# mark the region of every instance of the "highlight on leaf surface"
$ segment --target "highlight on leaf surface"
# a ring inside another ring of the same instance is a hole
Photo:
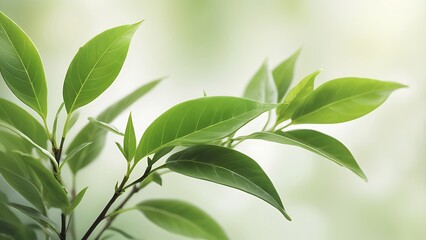
[[[301,49],[299,49],[289,57],[289,58],[285,60],[277,66],[275,67],[272,73],[276,86],[278,93],[278,102],[281,102],[290,86],[293,79],[294,73],[295,64],[299,55],[301,51]]]

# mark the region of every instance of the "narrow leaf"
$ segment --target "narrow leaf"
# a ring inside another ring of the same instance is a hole
[[[115,227],[109,227],[107,230],[113,231],[120,234],[121,235],[125,238],[128,239],[135,240],[138,239],[134,237],[128,233],[123,230],[120,229]]]
[[[93,123],[97,126],[102,128],[108,131],[121,136],[124,136],[124,132],[123,134],[120,130],[119,131],[116,127],[104,122],[98,120],[91,117],[89,117],[88,120],[92,123]]]
[[[126,158],[126,154],[124,150],[124,149],[120,143],[116,142],[116,145],[124,157]]]
[[[378,107],[387,99],[392,91],[406,86],[401,84],[392,82],[387,82],[363,78],[341,78],[329,81],[323,84],[304,100],[297,108],[294,113],[292,120],[294,124],[309,123],[323,124],[334,123],[338,123],[352,120],[364,116]]]
[[[366,181],[368,180],[351,153],[342,143],[328,135],[312,130],[294,130],[286,132],[278,131],[273,133],[269,132],[256,132],[244,138],[249,139],[258,139],[301,147],[307,150],[318,154],[333,161],[339,165],[349,169]]]
[[[34,117],[21,108],[15,104],[4,99],[0,99],[0,120],[5,122],[9,124],[19,130],[27,136],[33,141],[41,147],[46,148],[48,139],[44,128]]]
[[[90,142],[94,143],[81,151],[68,162],[71,169],[74,174],[95,160],[102,150],[105,142],[106,132],[105,130],[98,127],[94,123],[89,123],[80,131],[70,144],[67,150],[67,155],[74,149],[84,143]],[[162,79],[158,79],[148,83],[140,87],[121,99],[119,101],[105,109],[102,113],[98,115],[97,119],[102,122],[109,123],[113,121],[116,117],[131,105],[155,87]]]
[[[206,213],[193,205],[179,200],[161,200],[150,200],[139,203],[136,207],[152,222],[158,226],[170,232],[181,235],[194,238],[200,238],[210,240],[224,240],[228,239],[225,233],[215,220]]]
[[[128,120],[124,136],[123,144],[123,148],[127,161],[131,161],[133,159],[136,149],[136,137],[134,128],[131,114],[130,113]]]
[[[291,119],[295,110],[300,103],[314,91],[314,81],[316,77],[321,71],[316,71],[306,77],[295,86],[288,94],[285,98],[283,103],[277,109],[277,123],[281,123],[289,119]]]
[[[20,27],[3,13],[0,11],[0,72],[7,85],[15,95],[18,98],[24,103],[34,110],[45,120],[47,113],[47,87],[43,65],[38,51],[31,40]]]
[[[0,239],[2,240],[6,240],[27,239],[36,239],[36,235],[32,229],[28,226],[21,223],[16,224],[11,222],[6,219],[0,219]]]
[[[293,79],[295,64],[298,57],[301,51],[301,49],[299,49],[299,50],[292,54],[289,58],[285,60],[281,63],[273,70],[272,74],[277,88],[278,94],[278,102],[282,102],[281,101],[284,97]]]
[[[42,225],[48,225],[53,229],[57,229],[57,227],[55,223],[50,219],[39,212],[35,209],[21,204],[11,203],[8,205],[18,210],[27,216],[31,218],[38,223]]]
[[[276,103],[278,95],[277,94],[277,89],[270,73],[268,65],[266,61],[265,61],[252,78],[246,88],[243,95],[245,97],[259,102]]]
[[[169,153],[175,148],[173,147],[165,147],[167,148],[162,148],[162,149],[155,153],[152,159],[152,163],[155,163],[156,162]]]
[[[261,199],[270,204],[277,209],[289,220],[291,219],[285,210],[278,194],[272,183],[266,174],[258,164],[251,158],[237,151],[224,147],[209,145],[198,145],[181,151],[170,156],[166,162],[166,166],[171,170],[178,173],[192,177],[209,181],[231,187],[248,193]]]
[[[66,210],[66,214],[71,214],[78,205],[79,205],[83,198],[85,194],[88,187],[87,187],[83,189],[82,189],[76,196],[72,201],[71,203]]]
[[[21,224],[21,222],[19,218],[8,208],[7,203],[9,202],[6,195],[2,192],[0,192],[0,220],[4,220],[16,225]]]
[[[132,36],[139,26],[141,22],[133,24],[120,26],[107,30],[96,36],[79,49],[72,61],[67,72],[63,88],[63,93],[65,105],[68,113],[70,113],[82,106],[86,105],[95,99],[111,85],[118,75],[126,58]]]
[[[189,145],[197,143],[207,143],[211,141],[223,138],[233,133],[264,112],[272,109],[276,105],[268,104],[262,104],[248,99],[232,97],[204,97],[181,103],[171,108],[156,119],[145,131],[139,143],[135,156],[135,160],[138,161],[144,157],[156,152],[165,147],[181,145]]]
[[[75,156],[80,152],[84,150],[84,149],[92,144],[93,143],[84,143],[82,144],[76,148],[75,148],[68,154],[64,160],[63,162],[62,160],[61,168],[67,161],[68,163],[68,160],[73,158]]]

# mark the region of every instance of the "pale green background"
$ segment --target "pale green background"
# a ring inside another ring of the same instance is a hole
[[[204,90],[210,95],[240,95],[246,82],[266,57],[273,66],[300,47],[305,46],[296,67],[296,80],[320,68],[324,69],[318,78],[317,84],[340,76],[360,76],[401,82],[411,87],[394,93],[380,109],[361,119],[348,123],[315,127],[343,141],[350,148],[369,178],[368,184],[350,172],[322,158],[296,148],[248,140],[238,148],[256,159],[272,179],[294,221],[289,223],[273,208],[252,196],[216,185],[171,174],[164,177],[164,187],[151,186],[141,193],[135,201],[157,197],[183,199],[202,207],[221,223],[231,239],[244,240],[271,239],[384,240],[426,240],[426,167],[425,158],[426,110],[426,0],[362,0],[352,1],[330,0],[245,1],[215,0],[128,0],[106,1],[102,0],[44,1],[0,0],[0,9],[18,23],[34,41],[42,55],[48,79],[50,121],[61,100],[62,84],[68,64],[80,46],[96,34],[113,26],[145,20],[133,40],[128,58],[118,79],[100,98],[82,110],[78,126],[84,125],[87,117],[94,116],[105,106],[143,83],[161,76],[170,76],[158,88],[132,107],[134,120],[139,136],[151,121],[163,111],[180,101],[201,96]],[[115,182],[121,179],[125,164],[114,144],[117,140],[110,136],[107,148],[97,162],[79,173],[78,186],[90,188],[77,213],[80,235],[92,221],[112,193]],[[147,222],[141,214],[133,212],[124,215],[114,224],[144,239],[183,239],[166,232]],[[17,101],[1,81],[0,86],[1,97]],[[113,123],[122,130],[126,120],[124,115]]]

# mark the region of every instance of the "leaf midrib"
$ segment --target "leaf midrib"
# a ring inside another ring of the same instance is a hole
[[[373,91],[365,92],[360,94],[354,95],[350,97],[341,99],[342,100],[335,101],[321,107],[311,112],[310,112],[302,117],[295,119],[293,119],[293,122],[296,123],[302,119],[307,118],[307,117],[312,115],[317,112],[322,110],[325,108],[331,107],[333,105],[338,104],[342,102],[350,100],[354,98],[357,98],[362,96],[371,94],[377,92],[377,93],[382,92],[387,92],[390,90],[382,90],[378,91]],[[305,100],[306,102],[306,99]]]
[[[281,205],[281,204],[276,201],[274,197],[270,195],[270,194],[253,182],[244,176],[238,173],[228,169],[222,166],[215,165],[198,161],[192,160],[174,160],[170,163],[177,162],[188,162],[198,164],[205,165],[209,166],[213,168],[218,168],[232,173],[240,177],[250,183],[254,185],[255,187],[268,196],[281,208],[280,210],[284,211],[284,209]],[[253,194],[245,190],[241,189],[239,189],[251,195],[253,195]],[[235,188],[234,186],[230,186],[229,184],[223,184],[230,187]]]
[[[199,230],[208,236],[213,237],[213,239],[217,239],[216,237],[207,232],[199,226],[188,219],[181,216],[175,213],[162,209],[151,206],[143,205],[139,205],[139,208],[143,211],[142,209],[149,210],[156,212],[162,213],[165,215],[167,215],[181,220],[185,222]]]
[[[116,42],[120,40],[122,36],[126,35],[129,31],[130,31],[135,27],[132,27],[126,31],[118,38],[111,43],[108,47],[101,55],[91,69],[87,75],[81,86],[76,95],[72,104],[70,108],[70,113],[73,112],[75,104],[79,97],[84,87],[91,75],[94,70],[104,56]]]
[[[11,40],[9,36],[9,34],[4,27],[3,24],[0,24],[7,38],[11,44],[13,48],[13,49],[18,57],[19,60],[24,69],[27,76],[33,92],[40,112],[39,112],[42,116],[44,120],[45,117],[39,101],[38,96],[36,92],[30,76],[27,69],[22,60],[15,46]],[[30,38],[29,40],[31,41]]]

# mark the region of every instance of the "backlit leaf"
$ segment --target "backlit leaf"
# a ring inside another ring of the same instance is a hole
[[[387,99],[392,91],[406,86],[401,84],[392,82],[387,82],[363,78],[341,78],[329,81],[323,84],[310,95],[298,106],[293,115],[292,122],[296,124],[307,123],[325,124],[332,123],[338,123],[352,120],[365,115],[377,108]]]
[[[168,110],[156,119],[145,131],[140,141],[136,151],[135,160],[137,161],[165,147],[181,145],[189,145],[199,143],[207,143],[211,141],[223,138],[236,131],[263,112],[270,110],[276,106],[272,104],[262,104],[248,99],[233,97],[203,97],[178,104]]]
[[[24,103],[40,114],[40,115],[45,120],[47,113],[47,87],[43,65],[39,53],[31,40],[20,27],[3,13],[0,11],[0,71],[6,83],[13,93]]]
[[[66,210],[67,215],[68,214],[71,214],[78,205],[79,205],[83,198],[85,194],[88,187],[87,187],[83,189],[75,196],[71,203]]]
[[[79,49],[72,61],[67,72],[63,88],[63,93],[65,105],[68,113],[70,113],[82,106],[86,105],[95,99],[111,85],[118,75],[126,58],[132,36],[140,24],[140,22],[133,24],[120,26],[107,30],[96,36]]]
[[[271,181],[259,165],[251,158],[237,151],[224,147],[209,145],[198,145],[181,151],[170,156],[166,162],[166,166],[172,171],[192,177],[209,181],[231,187],[248,193],[261,199],[270,204],[277,209],[289,220],[291,219],[285,210],[278,194]]]
[[[277,89],[271,75],[267,62],[265,61],[252,78],[246,88],[243,95],[245,97],[259,102],[266,103],[277,103]]]
[[[124,136],[123,145],[123,149],[127,160],[130,161],[133,159],[136,149],[136,137],[134,128],[131,114],[130,113],[128,120]]]
[[[188,237],[205,239],[210,240],[224,240],[228,239],[225,233],[215,220],[206,213],[193,205],[179,200],[166,200],[161,199],[157,200],[149,200],[139,203],[136,207],[152,222],[158,226],[170,232]]]
[[[284,97],[293,79],[295,63],[300,53],[301,49],[299,49],[299,50],[292,54],[289,58],[285,60],[281,63],[273,70],[272,74],[277,88],[278,94],[278,102],[282,102],[281,101]]]

